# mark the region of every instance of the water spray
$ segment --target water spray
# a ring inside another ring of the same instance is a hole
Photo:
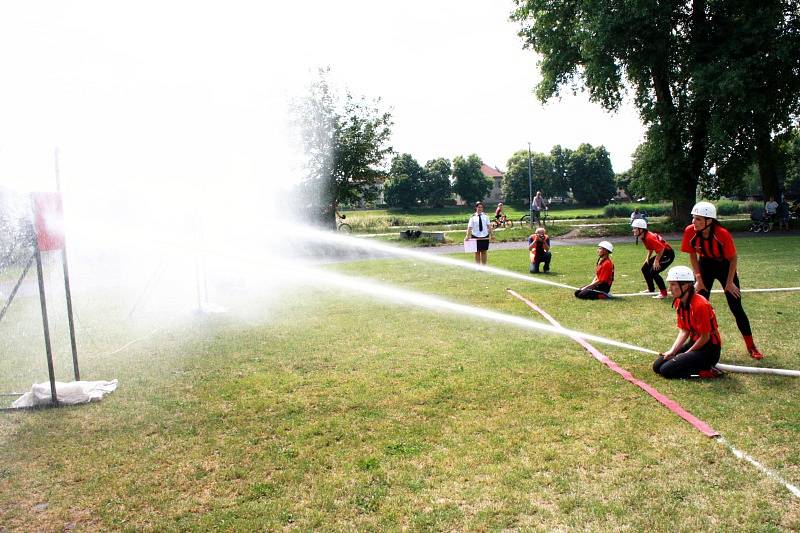
[[[573,286],[497,268],[463,261],[447,257],[437,256],[427,253],[414,250],[400,248],[376,242],[305,226],[298,229],[296,234],[305,240],[357,248],[362,250],[375,252],[392,256],[397,256],[462,268],[503,276],[519,280],[573,290],[579,289]]]

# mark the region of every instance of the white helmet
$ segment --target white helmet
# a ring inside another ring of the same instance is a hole
[[[613,253],[613,246],[610,242],[606,241],[601,241],[598,245],[598,247],[606,249],[609,253]]]
[[[636,218],[638,219],[633,220],[631,224],[632,227],[635,228],[643,229],[647,229],[647,223],[645,220]]]
[[[695,278],[694,273],[692,269],[686,266],[673,266],[668,272],[667,281],[674,282],[694,282]]]
[[[691,212],[692,215],[696,215],[708,218],[717,219],[717,212],[716,208],[712,203],[704,201],[696,203]]]

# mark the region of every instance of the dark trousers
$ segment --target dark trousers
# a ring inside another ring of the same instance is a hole
[[[714,281],[718,280],[724,289],[727,279],[730,262],[726,260],[716,260],[702,257],[699,259],[702,279],[705,290],[697,292],[710,301],[710,294]],[[743,336],[752,336],[749,320],[742,306],[741,298],[737,298],[727,292],[724,292],[730,310],[734,316],[739,330]],[[734,277],[734,283],[736,287],[740,287],[738,272]]]
[[[654,372],[668,379],[683,378],[687,378],[701,370],[705,370],[709,369],[718,363],[720,358],[721,347],[713,344],[709,341],[704,346],[697,350],[693,351],[688,351],[693,344],[693,341],[689,341],[680,348],[678,354],[666,360],[660,355],[653,363],[653,368]]]
[[[665,271],[675,258],[674,251],[670,248],[666,249],[662,255],[660,263],[660,269],[657,271],[653,269],[653,265],[657,256],[652,257],[642,266],[641,270],[647,285],[647,287],[650,292],[654,292],[654,281],[660,291],[666,291],[666,286],[664,281],[660,274],[661,272]]]
[[[544,263],[544,270],[545,272],[549,271],[552,255],[550,251],[545,251],[536,255],[536,261],[530,264],[530,273],[539,273],[539,264]]]
[[[591,300],[598,299],[604,299],[608,298],[608,293],[610,290],[611,286],[605,283],[596,283],[598,284],[588,286],[582,289],[575,290],[574,296],[580,299],[587,299]]]

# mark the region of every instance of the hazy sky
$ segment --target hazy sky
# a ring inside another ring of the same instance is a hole
[[[267,178],[289,180],[292,157],[286,138],[286,102],[297,95],[317,67],[330,65],[334,79],[356,94],[381,98],[395,119],[392,143],[396,151],[410,153],[422,163],[431,158],[478,153],[486,163],[504,168],[509,155],[531,142],[534,151],[548,151],[555,143],[574,148],[583,141],[609,148],[616,172],[628,168],[630,155],[641,139],[642,130],[635,112],[628,108],[611,116],[579,95],[542,105],[531,94],[538,77],[534,53],[522,50],[515,25],[508,21],[511,1],[478,0],[467,2],[451,0],[390,2],[360,0],[287,2],[56,1],[4,2],[0,11],[0,146],[0,184],[22,189],[53,189],[53,148],[59,147],[62,180],[66,183],[97,183],[121,189],[200,180],[241,185]]]

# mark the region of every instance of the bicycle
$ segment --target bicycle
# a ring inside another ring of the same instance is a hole
[[[339,213],[336,213],[337,217],[337,231],[345,233],[351,233],[352,231],[350,224],[341,221],[345,220],[347,216]]]
[[[505,228],[509,229],[513,228],[513,221],[509,219],[505,214],[499,218],[496,218],[490,222],[492,229]]]
[[[542,226],[546,228],[546,223],[549,217],[547,208],[543,210],[539,211],[539,219],[542,225]],[[527,213],[520,218],[519,223],[524,226],[525,225],[530,225],[530,213]]]

